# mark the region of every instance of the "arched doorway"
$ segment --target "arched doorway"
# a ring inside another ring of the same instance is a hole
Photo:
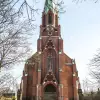
[[[44,100],[57,100],[57,92],[56,87],[51,84],[48,84],[44,89]]]

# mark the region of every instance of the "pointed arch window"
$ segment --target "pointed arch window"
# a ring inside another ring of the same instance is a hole
[[[53,14],[49,13],[48,18],[48,23],[51,24],[52,24],[52,15]]]

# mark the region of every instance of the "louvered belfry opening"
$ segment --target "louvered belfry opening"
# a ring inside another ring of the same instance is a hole
[[[48,23],[51,24],[52,24],[52,14],[50,12],[48,18]]]
[[[48,84],[44,89],[44,100],[57,100],[57,96],[56,87],[51,84]]]

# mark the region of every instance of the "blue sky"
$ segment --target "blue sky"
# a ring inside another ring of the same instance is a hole
[[[64,41],[64,52],[69,56],[72,58],[75,58],[78,71],[79,71],[79,76],[82,83],[83,78],[84,80],[88,75],[88,65],[89,61],[93,56],[96,52],[97,49],[100,48],[100,3],[95,3],[92,1],[85,2],[76,4],[77,3],[70,1],[72,0],[64,0],[66,13],[62,14],[59,15],[59,23],[61,26],[61,34]],[[32,42],[33,54],[36,50],[37,44],[37,40],[39,36],[39,31],[40,31],[39,27],[41,23],[41,18],[42,10],[44,6],[44,1],[46,0],[37,0],[39,1],[35,8],[37,8],[41,9],[38,15],[36,15],[36,20],[37,28],[34,32],[35,34],[32,39]],[[24,66],[23,64],[19,65],[16,65],[16,67],[13,71],[13,74],[16,76],[18,76],[22,74],[22,70]],[[31,0],[28,0],[30,3],[31,4]]]

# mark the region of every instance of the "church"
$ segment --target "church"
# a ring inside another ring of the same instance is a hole
[[[54,0],[47,0],[45,1],[44,10],[42,14],[42,23],[40,26],[40,33],[39,37],[37,41],[37,52],[29,58],[25,64],[24,70],[23,71],[23,75],[21,80],[20,89],[18,90],[17,99],[18,100],[83,100],[82,97],[82,92],[79,80],[78,73],[75,60],[71,58],[66,54],[64,53],[63,46],[63,40],[61,36],[61,27],[59,24],[57,7],[54,4]]]

